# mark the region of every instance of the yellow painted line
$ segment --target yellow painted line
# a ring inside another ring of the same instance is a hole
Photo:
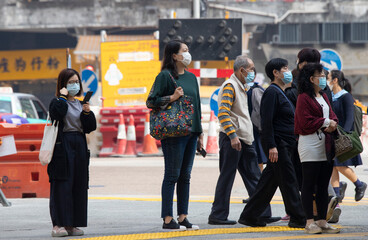
[[[274,226],[270,227],[254,227],[232,228],[227,228],[205,229],[193,231],[173,231],[167,232],[145,233],[135,234],[121,235],[107,236],[87,238],[82,239],[97,240],[133,240],[158,239],[179,237],[194,236],[212,235],[227,234],[246,233],[265,232],[271,232],[294,231],[300,231],[304,229],[300,228],[293,228],[281,226]]]
[[[311,239],[324,238],[341,239],[345,239],[355,237],[361,237],[368,236],[368,232],[358,232],[354,233],[349,233],[329,234],[312,234],[308,235],[290,236],[285,236],[271,237],[263,238],[265,237],[255,238],[250,238],[234,239],[230,239],[233,240],[260,240],[258,239],[267,240],[279,240],[298,239]]]

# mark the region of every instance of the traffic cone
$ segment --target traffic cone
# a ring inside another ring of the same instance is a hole
[[[150,134],[150,116],[148,112],[146,115],[146,117],[144,131],[143,149],[142,154],[138,154],[144,156],[158,156],[159,154],[159,152],[157,146],[156,141]]]
[[[118,145],[117,154],[122,155],[124,154],[126,150],[127,140],[125,125],[123,114],[120,114],[120,119],[118,129],[118,136],[117,134]]]
[[[216,116],[214,115],[214,111],[211,111],[209,126],[208,133],[207,143],[206,150],[207,154],[219,154],[219,149],[217,140],[217,136],[216,125],[217,127],[216,120]]]
[[[127,143],[125,153],[125,155],[137,155],[136,146],[136,136],[134,123],[134,119],[133,115],[130,115],[129,119],[129,123],[127,131]]]

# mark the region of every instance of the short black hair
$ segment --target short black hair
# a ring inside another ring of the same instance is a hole
[[[304,49],[300,50],[297,56],[297,57],[299,60],[298,64],[306,61],[308,63],[319,63],[321,58],[321,54],[320,53],[317,49],[313,48],[302,48]]]
[[[298,92],[299,94],[306,93],[311,97],[314,97],[315,95],[313,83],[310,81],[310,77],[314,75],[315,73],[316,72],[321,73],[323,72],[323,68],[322,64],[318,63],[310,63],[306,64],[300,72],[300,73],[298,81]]]
[[[274,70],[280,71],[283,67],[288,66],[288,61],[286,59],[280,58],[273,58],[266,64],[265,69],[266,75],[271,79],[269,80],[274,81],[273,69]]]

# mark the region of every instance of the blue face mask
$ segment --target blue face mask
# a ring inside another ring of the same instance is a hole
[[[248,72],[246,79],[246,82],[249,83],[253,82],[255,77],[255,73],[253,72]]]
[[[293,77],[291,71],[286,71],[288,72],[284,72],[283,75],[284,77],[280,80],[282,80],[284,84],[288,84],[288,83],[292,82]]]
[[[325,89],[327,82],[326,77],[319,77],[319,84],[318,85],[322,90]]]
[[[74,97],[80,90],[80,88],[79,83],[73,83],[71,84],[67,84],[67,88],[68,92],[69,95]]]

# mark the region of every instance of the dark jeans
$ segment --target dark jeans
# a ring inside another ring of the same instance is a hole
[[[63,133],[63,143],[66,150],[69,176],[67,180],[63,181],[57,180],[50,181],[50,213],[53,225],[53,226],[66,227],[86,227],[87,223],[88,181],[88,160],[85,138],[83,134],[77,132]]]
[[[167,216],[173,216],[173,199],[175,184],[177,184],[177,215],[188,214],[188,209],[189,195],[191,172],[195,155],[198,136],[192,134],[184,137],[172,137],[161,140],[162,148],[164,154],[165,168],[165,172],[162,187],[162,206],[161,217],[164,218]]]
[[[328,187],[333,167],[333,163],[328,161],[321,161],[317,162],[302,162],[303,179],[302,192],[301,196],[304,210],[308,219],[313,219],[313,194],[316,194],[315,198],[317,207],[318,220],[322,219],[326,219],[327,210],[328,206]]]
[[[210,216],[222,220],[227,220],[229,213],[230,197],[237,169],[238,170],[250,197],[254,194],[254,193],[261,174],[257,161],[257,154],[253,145],[248,145],[241,141],[242,148],[240,152],[231,147],[231,139],[224,133],[220,132],[219,136],[220,154],[220,174],[217,182],[215,196]],[[261,216],[266,217],[271,217],[271,210],[269,205],[267,205],[265,213]]]
[[[242,219],[251,219],[253,220],[259,218],[269,204],[276,191],[277,187],[279,187],[282,195],[285,207],[287,209],[290,216],[290,221],[302,224],[305,224],[305,217],[298,188],[298,185],[294,168],[291,158],[295,147],[291,145],[280,139],[276,141],[278,153],[278,162],[272,163],[268,160],[266,168],[263,171],[255,192],[243,210],[240,217]],[[269,158],[268,149],[264,146],[266,156]]]

